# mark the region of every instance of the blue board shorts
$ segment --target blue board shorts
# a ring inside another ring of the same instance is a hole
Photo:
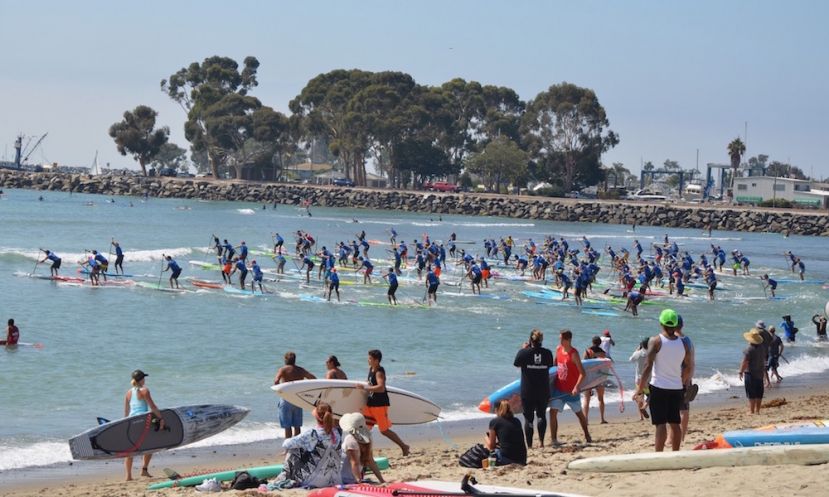
[[[580,395],[576,395],[564,394],[558,391],[554,391],[550,403],[550,408],[559,411],[563,411],[565,406],[569,406],[571,410],[575,413],[581,412],[581,400]]]
[[[300,428],[302,424],[303,413],[302,408],[293,405],[281,398],[278,403],[278,415],[280,426],[285,429],[292,428]]]

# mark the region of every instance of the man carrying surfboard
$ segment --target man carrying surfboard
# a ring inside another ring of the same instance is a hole
[[[550,404],[550,421],[551,441],[553,446],[561,445],[557,438],[557,431],[558,427],[557,418],[558,411],[563,410],[566,404],[576,415],[582,428],[587,443],[591,443],[592,439],[589,433],[587,419],[582,411],[580,395],[580,385],[586,377],[586,373],[580,359],[578,351],[572,345],[572,331],[564,329],[560,333],[560,345],[556,348],[555,359],[557,369],[552,397]]]
[[[390,403],[388,394],[386,390],[386,377],[384,368],[380,365],[382,358],[382,352],[376,349],[368,350],[368,359],[369,371],[367,384],[357,384],[356,389],[368,391],[368,397],[366,405],[362,411],[365,416],[370,429],[376,424],[382,434],[391,440],[400,447],[404,456],[409,455],[410,449],[409,445],[405,444],[396,433],[391,430],[392,424],[388,416]]]
[[[671,432],[671,446],[674,451],[679,450],[682,438],[680,410],[684,396],[684,385],[690,381],[691,368],[687,362],[690,355],[687,344],[674,332],[679,326],[679,316],[673,309],[663,309],[659,318],[662,333],[649,339],[646,365],[642,375],[642,380],[638,386],[634,395],[634,400],[641,405],[643,401],[643,392],[647,386],[650,390],[649,406],[652,423],[655,427],[655,452],[663,452],[666,443],[669,425]],[[649,379],[646,386],[645,379]]]

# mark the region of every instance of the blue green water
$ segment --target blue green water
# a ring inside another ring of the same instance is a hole
[[[126,252],[125,270],[141,281],[158,282],[162,254],[172,254],[184,268],[181,282],[190,289],[188,278],[219,280],[219,273],[198,269],[187,262],[213,260],[205,251],[213,233],[236,244],[244,239],[251,248],[270,249],[272,232],[281,232],[291,248],[290,234],[301,228],[313,234],[322,246],[350,240],[363,228],[371,240],[386,240],[392,226],[406,242],[427,234],[434,240],[445,240],[454,231],[460,240],[478,241],[478,245],[458,245],[481,254],[483,237],[543,240],[545,235],[565,236],[575,246],[584,234],[600,249],[607,245],[630,248],[636,237],[646,246],[667,234],[696,257],[718,243],[727,251],[738,248],[751,258],[754,275],[768,271],[773,277],[792,278],[782,253],[790,249],[805,260],[809,280],[829,280],[829,259],[825,239],[716,231],[711,239],[695,230],[639,227],[632,233],[629,226],[563,223],[463,216],[434,216],[401,212],[312,208],[313,218],[288,205],[262,211],[262,204],[124,198],[48,193],[8,190],[0,203],[0,319],[14,318],[21,329],[21,342],[43,343],[42,350],[24,346],[0,355],[0,471],[69,460],[66,439],[94,425],[96,415],[114,419],[123,414],[123,399],[132,369],[140,368],[149,373],[148,384],[161,407],[194,403],[234,403],[252,408],[243,424],[203,444],[227,444],[274,438],[281,432],[275,422],[275,396],[268,388],[286,350],[296,351],[299,363],[321,377],[326,356],[336,353],[351,378],[365,377],[367,349],[381,348],[391,384],[425,395],[442,406],[446,419],[477,417],[476,406],[485,395],[518,376],[511,363],[516,350],[536,326],[547,334],[547,346],[554,346],[559,328],[571,328],[580,351],[606,327],[614,332],[616,368],[629,390],[634,370],[626,360],[642,337],[657,333],[656,313],[669,304],[679,310],[697,347],[697,378],[703,396],[738,389],[736,373],[744,343],[741,335],[759,318],[776,325],[783,314],[791,314],[802,332],[780,373],[786,377],[806,377],[829,370],[829,350],[815,341],[810,316],[822,310],[829,294],[820,284],[780,283],[778,294],[787,300],[765,301],[759,278],[722,278],[718,301],[711,303],[695,288],[688,299],[666,298],[664,305],[640,306],[640,318],[592,315],[523,295],[530,288],[524,281],[495,280],[488,292],[502,299],[472,298],[468,289],[442,285],[437,308],[363,306],[357,302],[385,302],[384,286],[341,286],[344,304],[308,301],[323,295],[318,283],[306,289],[293,279],[270,284],[276,293],[253,299],[210,289],[178,295],[135,287],[93,288],[30,278],[27,273],[49,274],[45,264],[34,267],[38,249],[47,247],[63,257],[62,275],[74,275],[85,248],[108,252],[111,238],[119,239]],[[405,302],[421,301],[424,286],[404,280],[397,295]],[[387,245],[374,245],[369,253],[378,263]],[[442,277],[445,283],[457,281],[460,275],[450,270]],[[265,269],[275,267],[269,257],[255,256]],[[360,281],[342,270],[344,281]]]

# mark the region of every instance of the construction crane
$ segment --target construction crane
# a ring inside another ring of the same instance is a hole
[[[22,164],[25,164],[34,151],[38,148],[48,134],[48,132],[42,135],[34,144],[31,148],[29,147],[32,137],[29,138],[25,146],[23,146],[23,135],[19,135],[15,143],[16,154],[15,155],[15,165],[17,169],[20,169]]]

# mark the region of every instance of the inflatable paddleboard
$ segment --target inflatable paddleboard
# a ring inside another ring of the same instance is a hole
[[[109,422],[85,431],[69,440],[70,449],[73,459],[106,459],[140,455],[186,445],[219,433],[236,424],[248,414],[249,410],[240,406],[216,404],[217,405],[192,405],[160,410],[165,423],[165,429],[159,430],[159,423],[152,422],[154,417],[151,413],[141,414]]]
[[[275,465],[264,466],[249,468],[241,468],[234,470],[216,472],[199,474],[173,480],[156,483],[148,486],[148,490],[156,490],[168,488],[183,487],[188,487],[201,484],[204,480],[214,478],[220,481],[231,481],[235,476],[237,472],[246,471],[256,478],[263,479],[269,479],[277,476],[283,471],[283,464],[277,464]],[[385,457],[375,457],[375,462],[381,470],[389,469],[389,460]]]
[[[521,382],[520,378],[502,387],[483,399],[477,408],[486,413],[495,413],[495,407],[501,400],[507,400],[514,413],[520,413],[523,411],[520,396],[520,387]],[[581,361],[585,370],[586,376],[580,387],[581,391],[585,391],[605,383],[612,374],[612,361],[609,359],[587,359]],[[554,382],[557,372],[557,367],[553,366],[549,371],[549,377],[551,396],[557,393],[554,388]]]
[[[573,494],[541,490],[534,488],[518,488],[476,484],[471,490],[475,493],[466,493],[459,482],[423,480],[410,482],[397,482],[382,486],[363,484],[358,484],[324,488],[312,490],[307,497],[389,497],[395,495],[422,495],[423,497],[460,496],[464,495],[486,497],[512,496],[535,497],[582,497],[577,494]]]
[[[697,447],[712,449],[778,445],[796,445],[829,444],[829,419],[793,423],[773,424],[754,429],[729,431],[718,436],[713,442],[706,443]]]
[[[311,410],[319,399],[331,405],[334,416],[339,418],[344,414],[352,412],[359,412],[366,404],[368,393],[364,390],[355,388],[359,385],[365,385],[365,382],[346,380],[336,380],[319,379],[295,381],[279,384],[271,387],[277,394],[290,403],[304,409]],[[390,403],[388,414],[389,418],[393,424],[408,425],[427,423],[433,421],[438,418],[441,408],[431,401],[417,394],[401,389],[393,387],[387,387]]]
[[[723,450],[662,452],[604,456],[579,459],[570,462],[567,467],[571,470],[593,472],[624,472],[649,471],[742,466],[767,466],[787,464],[807,465],[824,464],[829,462],[829,444],[818,445],[782,446],[739,448]]]

